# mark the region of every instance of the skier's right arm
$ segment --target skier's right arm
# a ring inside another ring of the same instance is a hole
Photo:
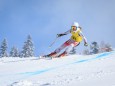
[[[59,37],[69,34],[71,31],[72,30],[69,30],[63,33],[59,34],[56,35]]]

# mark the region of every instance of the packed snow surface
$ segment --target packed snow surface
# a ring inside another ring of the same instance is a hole
[[[39,59],[39,57],[24,58],[20,58],[16,57],[17,58],[9,57],[11,58],[3,57],[5,58],[0,58],[0,86],[115,86],[115,51],[111,51],[113,52],[108,52],[99,54],[91,55],[71,55],[64,57],[60,58],[48,59]]]

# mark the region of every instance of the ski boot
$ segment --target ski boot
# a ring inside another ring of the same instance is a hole
[[[49,58],[55,58],[57,53],[55,52],[53,52],[47,55],[45,55],[42,57]]]

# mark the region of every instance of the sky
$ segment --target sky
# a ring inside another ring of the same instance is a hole
[[[56,34],[62,33],[70,29],[73,22],[78,22],[82,28],[83,33],[87,39],[89,44],[94,41],[98,42],[99,44],[102,40],[103,41],[112,45],[112,47],[115,47],[114,33],[115,31],[115,0],[0,0],[0,43],[2,42],[4,38],[6,38],[8,43],[8,52],[10,51],[11,47],[15,46],[21,51],[25,41],[26,41],[28,35],[30,34],[32,38],[33,44],[34,42],[35,52],[35,56],[48,53],[56,49],[57,48],[67,40],[70,38],[71,34],[62,37],[57,39],[56,43],[50,48],[49,47],[49,46],[53,41],[56,37]],[[87,48],[82,45],[85,43],[81,42],[81,44],[76,48],[78,52],[83,50]]]

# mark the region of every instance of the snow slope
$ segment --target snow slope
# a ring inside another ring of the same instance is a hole
[[[84,55],[74,55],[68,56],[61,58],[55,58],[51,60],[39,59],[37,57],[27,58],[0,58],[0,86],[115,86],[115,51],[111,52],[109,52],[100,54],[83,56]]]

